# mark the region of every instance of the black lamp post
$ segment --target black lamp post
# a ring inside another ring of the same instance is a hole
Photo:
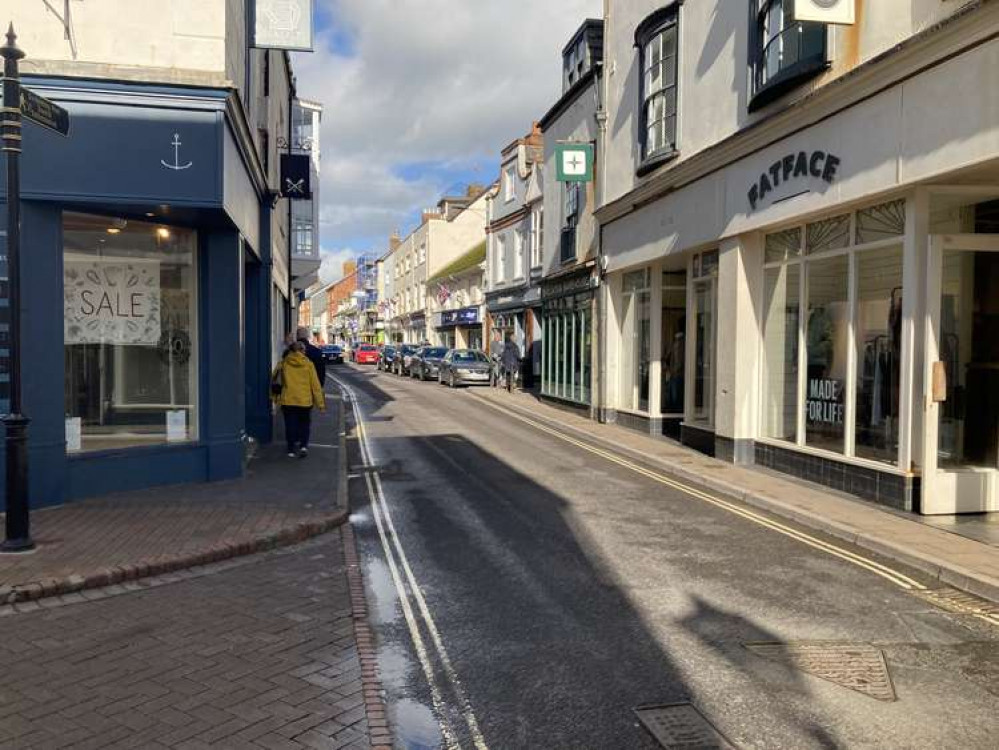
[[[6,35],[6,44],[0,48],[0,56],[4,58],[3,107],[0,117],[0,138],[7,168],[7,254],[8,268],[10,395],[9,413],[2,420],[6,429],[6,497],[5,540],[0,546],[2,552],[25,552],[35,547],[30,532],[30,516],[28,496],[28,465],[27,440],[29,420],[22,413],[21,396],[20,225],[20,188],[19,159],[21,151],[21,91],[17,62],[25,56],[17,46],[12,23]]]

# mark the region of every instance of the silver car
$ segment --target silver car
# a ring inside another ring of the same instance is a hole
[[[491,364],[487,355],[482,351],[470,349],[456,349],[448,352],[441,362],[438,373],[438,382],[453,388],[462,385],[490,385]]]

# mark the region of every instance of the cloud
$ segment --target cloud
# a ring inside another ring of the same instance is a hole
[[[321,283],[325,284],[343,277],[343,265],[345,261],[354,259],[361,253],[349,247],[347,248],[329,249],[323,249],[320,253],[321,265],[319,271],[319,278]]]
[[[459,182],[491,182],[495,177],[501,148],[528,131],[558,97],[561,87],[561,49],[585,18],[600,16],[603,0],[478,0],[457,3],[443,0],[321,0],[317,53],[293,55],[299,96],[323,102],[320,246],[382,254],[393,229],[409,231],[420,209],[436,204],[441,192]]]

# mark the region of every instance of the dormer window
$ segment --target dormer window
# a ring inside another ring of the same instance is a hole
[[[588,48],[585,41],[585,37],[580,37],[570,48],[564,57],[564,83],[563,90],[567,90],[573,86],[583,75],[589,69],[588,58]]]
[[[675,155],[677,142],[677,104],[678,12],[679,2],[675,2],[649,16],[641,23],[636,31],[635,41],[639,51],[642,75],[641,82],[641,129],[640,133],[642,165],[639,173],[652,169]]]

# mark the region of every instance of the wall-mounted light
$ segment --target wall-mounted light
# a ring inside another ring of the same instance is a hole
[[[107,231],[108,234],[116,235],[120,233],[121,229],[117,227],[108,227],[106,231]]]
[[[170,230],[165,227],[158,227],[156,231],[157,236],[161,239],[165,240],[170,238],[171,234]]]

